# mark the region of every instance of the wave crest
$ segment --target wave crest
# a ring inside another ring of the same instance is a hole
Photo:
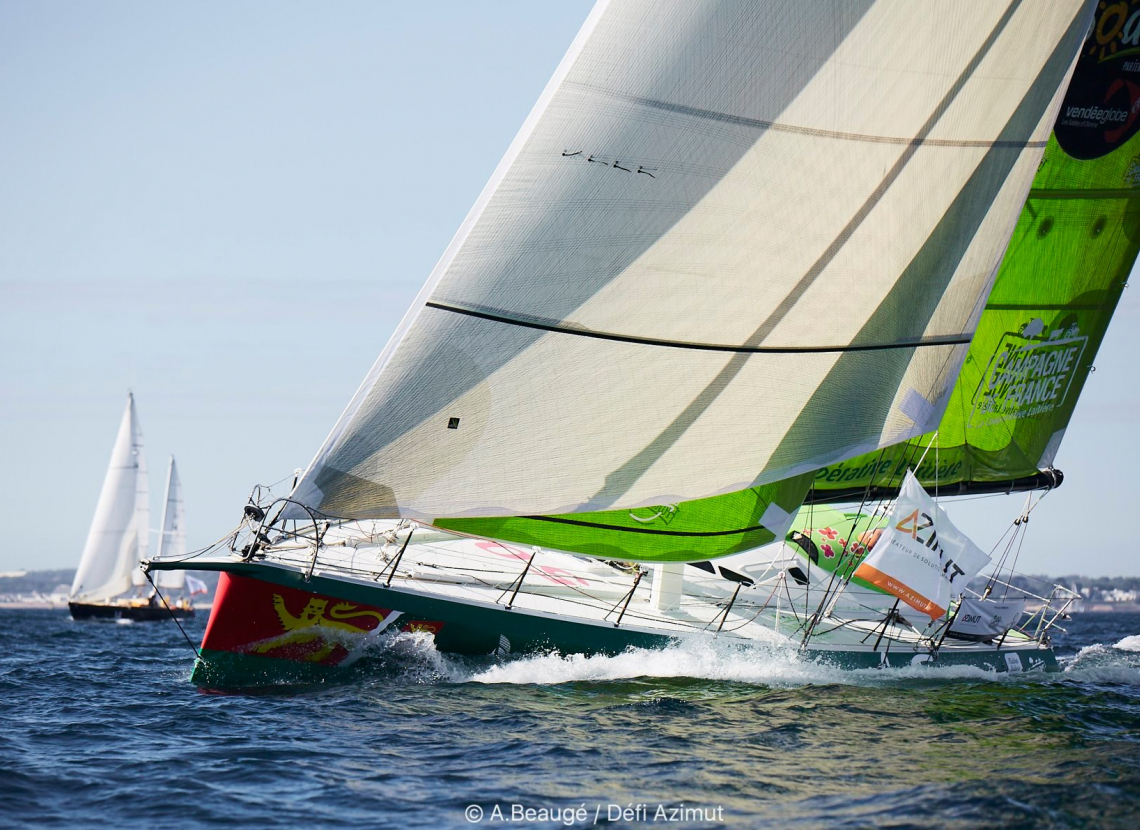
[[[1140,635],[1132,635],[1123,638],[1114,644],[1113,648],[1124,651],[1135,652],[1140,652]]]
[[[1099,684],[1140,685],[1140,637],[1132,636],[1125,638],[1112,646],[1097,643],[1081,648],[1077,654],[1064,665],[1064,678],[1068,680]],[[1121,644],[1135,644],[1133,648]]]

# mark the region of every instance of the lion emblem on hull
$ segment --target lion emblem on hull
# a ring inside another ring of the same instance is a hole
[[[307,662],[323,662],[337,650],[346,651],[343,644],[347,635],[364,635],[385,623],[386,613],[364,609],[347,602],[340,602],[329,608],[329,600],[312,595],[298,615],[292,614],[281,594],[273,594],[273,604],[284,633],[253,645],[252,652],[263,654],[281,649],[298,650],[305,653],[296,655]],[[366,621],[376,621],[369,625]]]

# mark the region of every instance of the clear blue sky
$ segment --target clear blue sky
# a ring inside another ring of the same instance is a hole
[[[390,3],[386,2],[0,2],[0,496],[0,569],[74,567],[85,539],[128,388],[136,393],[150,461],[155,523],[168,453],[177,455],[185,487],[190,547],[203,546],[231,529],[253,484],[274,482],[307,463],[368,369],[495,166],[589,10],[588,0]],[[1136,391],[1140,284],[1125,296],[1057,461],[1068,479],[1035,513],[1020,571],[1140,575],[1140,560],[1113,529],[1132,518],[1139,452],[1132,434],[1140,401]],[[951,506],[951,515],[987,549],[1020,508],[1017,496]]]

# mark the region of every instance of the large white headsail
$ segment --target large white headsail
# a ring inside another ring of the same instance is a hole
[[[128,399],[95,513],[71,591],[72,599],[88,600],[107,599],[127,591],[131,586],[140,561],[146,555],[149,520],[147,475],[141,430],[132,393]]]
[[[186,553],[185,512],[181,486],[175,460],[172,455],[169,463],[165,494],[165,505],[157,555],[157,559],[182,559]],[[185,571],[157,571],[156,583],[159,588],[175,590],[180,590],[184,587],[186,579]]]
[[[305,475],[295,496],[328,514],[347,517],[523,515],[630,507],[704,497],[777,480],[927,431],[936,425],[1048,136],[1059,96],[1089,22],[1087,0],[947,0],[934,4],[900,0],[614,0],[598,4],[414,305]]]

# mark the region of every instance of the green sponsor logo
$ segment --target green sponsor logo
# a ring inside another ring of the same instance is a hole
[[[1074,322],[1066,328],[1047,331],[1043,321],[1035,318],[1024,325],[1020,331],[1004,334],[984,373],[983,379],[972,399],[973,406],[969,423],[970,428],[984,428],[1012,420],[1043,415],[1051,412],[1064,403],[1089,338],[1080,335],[1078,326]]]
[[[887,484],[900,482],[909,468],[908,461],[913,465],[913,460],[905,456],[901,458],[879,460],[877,459],[858,466],[848,466],[849,462],[819,469],[814,476],[817,484],[862,484],[872,479],[882,484]],[[957,453],[950,457],[948,450],[943,450],[941,460],[934,459],[940,454],[934,453],[913,471],[921,481],[951,481],[962,473],[963,463]],[[905,447],[910,445],[899,445]]]

